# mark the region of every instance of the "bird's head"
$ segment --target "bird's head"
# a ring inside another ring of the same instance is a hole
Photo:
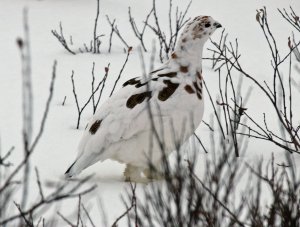
[[[188,64],[188,62],[196,62],[196,64],[201,65],[202,53],[204,44],[213,33],[216,29],[222,27],[220,23],[216,21],[210,16],[197,16],[192,20],[187,23],[177,43],[174,51],[171,55],[172,59],[177,59],[176,61],[180,60],[182,64]]]
[[[208,39],[210,35],[212,35],[214,31],[218,28],[222,27],[222,26],[219,22],[215,21],[212,17],[208,16],[197,16],[192,20],[187,23],[181,35],[180,39],[181,43],[197,41],[201,41],[204,42]]]

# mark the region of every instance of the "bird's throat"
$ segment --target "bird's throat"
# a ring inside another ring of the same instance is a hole
[[[184,68],[184,67],[188,67],[190,71],[195,71],[193,72],[200,71],[202,68],[202,60],[203,44],[205,43],[195,42],[189,42],[183,43],[185,42],[179,42],[175,50],[171,55],[171,57],[172,61]]]

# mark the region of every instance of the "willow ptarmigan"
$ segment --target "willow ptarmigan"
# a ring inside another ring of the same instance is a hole
[[[79,145],[77,158],[65,173],[69,177],[80,173],[81,171],[99,161],[110,159],[127,164],[124,173],[125,179],[137,182],[143,182],[154,176],[149,170],[149,163],[159,167],[162,156],[161,145],[163,144],[165,154],[169,155],[175,148],[175,144],[182,144],[191,136],[202,120],[204,109],[202,79],[202,58],[203,46],[213,32],[222,25],[208,16],[198,16],[186,25],[170,58],[162,67],[152,72],[146,77],[139,77],[133,78],[124,83],[122,88],[105,102],[98,110],[87,125]]]

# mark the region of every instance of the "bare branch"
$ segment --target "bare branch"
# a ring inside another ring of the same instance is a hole
[[[115,89],[117,84],[120,79],[124,69],[128,61],[130,53],[131,53],[132,49],[132,47],[129,47],[127,51],[127,53],[125,61],[122,67],[116,80],[115,81],[113,88],[111,91],[109,98],[110,97],[111,97]]]
[[[130,47],[121,35],[117,27],[117,25],[115,25],[115,21],[114,19],[112,23],[111,20],[110,20],[108,15],[106,15],[107,20],[110,26],[111,26],[112,32],[110,37],[112,37],[112,33],[114,32],[119,38],[124,45],[125,45],[127,49],[130,48]],[[110,42],[111,44],[111,41]],[[109,49],[110,51],[110,48]]]
[[[76,55],[76,53],[70,49],[64,36],[63,31],[62,24],[61,21],[59,25],[60,29],[60,34],[55,30],[51,30],[52,33],[57,39],[66,50],[70,53],[74,55]]]

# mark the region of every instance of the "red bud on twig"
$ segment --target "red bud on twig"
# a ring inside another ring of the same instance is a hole
[[[293,46],[291,42],[290,37],[288,37],[288,45],[290,49],[293,49]]]
[[[258,23],[260,20],[260,13],[257,9],[256,20]]]
[[[21,38],[17,38],[17,39],[16,41],[18,46],[21,50],[23,48],[24,44],[23,40]]]

